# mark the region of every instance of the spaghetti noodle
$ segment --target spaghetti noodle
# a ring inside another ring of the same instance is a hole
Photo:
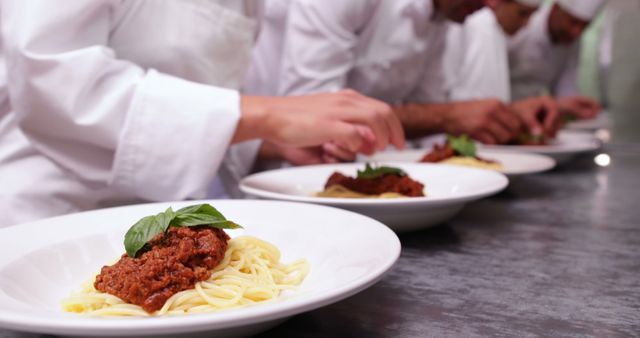
[[[456,165],[458,165],[486,169],[500,171],[504,169],[503,165],[498,162],[493,162],[480,160],[473,157],[454,156],[443,160],[438,163]]]
[[[317,192],[316,196],[320,197],[337,198],[364,198],[381,199],[404,198],[409,197],[407,196],[393,192],[389,192],[375,195],[367,194],[360,193],[347,188],[341,185],[338,184],[330,186],[321,192]]]
[[[309,271],[309,266],[306,260],[298,260],[290,264],[280,263],[280,250],[272,244],[254,237],[246,236],[232,239],[221,263],[214,268],[209,279],[196,283],[195,288],[179,292],[169,298],[161,309],[151,314],[137,305],[127,303],[113,295],[97,291],[94,287],[93,279],[83,284],[82,289],[63,301],[63,310],[70,312],[81,313],[93,316],[136,316],[179,315],[193,313],[213,312],[225,309],[241,307],[272,300],[279,296],[282,291],[294,289],[301,284]]]

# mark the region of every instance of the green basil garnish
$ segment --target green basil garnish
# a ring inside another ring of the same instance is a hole
[[[243,228],[239,225],[226,219],[219,211],[209,204],[200,204],[186,207],[174,212],[170,206],[166,211],[153,216],[148,216],[143,218],[137,222],[129,229],[125,235],[124,244],[127,254],[131,257],[135,257],[138,251],[147,243],[157,235],[166,232],[169,226],[178,227],[189,227],[202,225],[206,225],[213,228],[226,229],[232,229]]]
[[[518,144],[542,144],[547,141],[546,140],[546,136],[543,134],[537,134],[523,133],[518,136],[517,141]]]
[[[449,144],[454,151],[458,154],[465,157],[476,157],[476,146],[474,141],[470,139],[468,135],[464,134],[458,137],[456,137],[451,135],[447,135],[447,139]]]
[[[357,170],[357,179],[372,179],[376,178],[385,174],[392,174],[400,176],[408,176],[402,169],[391,167],[385,166],[381,166],[376,168],[372,167],[369,163],[366,163],[364,171]]]

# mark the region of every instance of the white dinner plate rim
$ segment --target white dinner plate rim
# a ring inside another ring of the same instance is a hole
[[[593,134],[585,132],[568,130],[570,131],[562,131],[558,136],[563,135],[563,137],[576,138],[575,142],[555,145],[534,146],[522,145],[493,145],[479,144],[479,150],[484,151],[488,150],[498,152],[512,152],[544,154],[576,154],[594,151],[602,147],[602,142],[597,139]]]
[[[442,164],[395,162],[385,162],[384,165],[402,168],[410,166],[448,168],[455,171],[470,171],[479,172],[485,175],[493,176],[499,180],[499,184],[480,190],[458,196],[436,197],[429,196],[423,197],[412,197],[392,199],[356,199],[334,198],[295,195],[269,191],[253,187],[246,183],[258,178],[266,176],[278,171],[293,171],[324,167],[332,167],[352,169],[355,167],[362,167],[362,163],[322,164],[299,167],[295,167],[276,169],[257,173],[248,176],[241,180],[239,187],[242,192],[251,196],[280,200],[301,202],[334,206],[360,206],[364,207],[375,206],[396,206],[439,205],[459,203],[469,201],[488,196],[503,190],[508,186],[509,181],[506,175],[496,171],[452,165]]]
[[[479,150],[477,155],[483,158],[492,159],[492,157],[508,155],[506,156],[516,156],[525,159],[533,160],[537,161],[538,165],[536,168],[524,170],[509,169],[505,163],[501,164],[505,167],[500,170],[493,170],[509,176],[507,177],[535,174],[544,172],[553,169],[557,164],[556,160],[549,156],[542,154],[527,152],[517,152],[497,151],[485,149],[486,150]],[[391,151],[387,153],[407,153],[411,158],[428,153],[429,150],[423,149],[407,149],[409,150],[397,151]],[[377,154],[373,156],[358,160],[359,163],[370,162],[378,163],[383,165],[388,162],[398,162],[398,160],[392,161],[381,160],[376,158]],[[405,163],[419,163],[421,162],[407,161]],[[445,165],[445,163],[434,163],[436,164]],[[502,161],[499,158],[495,160]],[[489,171],[494,169],[485,169]],[[381,153],[383,157],[385,153]],[[480,170],[484,168],[476,168]]]
[[[95,336],[103,336],[117,334],[139,335],[164,333],[168,334],[185,333],[207,330],[219,330],[237,327],[241,324],[246,325],[256,324],[287,317],[322,307],[354,295],[379,281],[393,266],[400,256],[401,246],[399,239],[395,233],[383,224],[369,217],[346,210],[325,206],[283,201],[247,200],[213,200],[149,203],[137,205],[142,207],[203,203],[218,203],[222,202],[243,203],[256,203],[288,205],[292,204],[310,206],[314,208],[326,208],[332,212],[353,214],[366,219],[389,237],[389,246],[394,255],[388,257],[386,261],[371,272],[333,290],[314,295],[287,299],[280,302],[269,303],[252,307],[233,309],[214,313],[169,317],[147,318],[80,318],[68,313],[68,321],[60,322],[61,317],[41,319],[35,322],[33,317],[13,313],[0,304],[0,327],[31,332],[54,334],[91,334]],[[80,214],[97,213],[106,210],[127,208],[136,206],[124,206],[83,212],[71,215],[54,217],[63,218]],[[27,228],[46,221],[42,220],[18,226]],[[14,299],[0,290],[0,299]],[[0,236],[4,236],[11,229],[0,229]],[[1,261],[0,268],[3,268],[15,260],[9,262]],[[32,250],[24,252],[25,256],[39,247]],[[102,332],[93,332],[98,329]],[[50,245],[56,245],[53,241]]]

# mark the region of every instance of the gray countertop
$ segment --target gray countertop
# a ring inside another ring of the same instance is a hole
[[[340,303],[295,317],[264,335],[268,337],[299,336],[321,337],[336,334],[353,337],[464,337],[479,336],[502,337],[627,337],[640,335],[640,145],[635,144],[608,145],[604,152],[611,156],[611,165],[604,169],[594,164],[594,154],[585,155],[551,172],[512,180],[508,189],[499,195],[470,205],[457,217],[447,224],[424,231],[401,235],[403,250],[397,265],[383,280],[371,288]]]
[[[270,337],[296,336],[314,337],[337,336],[364,337],[463,337],[480,336],[503,337],[625,337],[640,336],[640,144],[611,144],[603,151],[611,156],[611,165],[605,168],[594,165],[594,154],[585,155],[551,172],[514,179],[504,193],[470,205],[455,219],[436,228],[400,235],[403,247],[402,256],[392,271],[380,282],[362,293],[330,306],[300,315],[259,336]],[[23,337],[17,334],[0,330],[0,337]]]

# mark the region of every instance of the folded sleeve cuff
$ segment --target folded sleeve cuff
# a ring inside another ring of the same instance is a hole
[[[140,84],[135,96],[122,131],[115,156],[112,180],[113,187],[135,197],[153,201],[203,198],[206,194],[207,187],[215,175],[230,144],[240,116],[239,105],[239,95],[237,91],[209,86],[188,81],[150,70]]]

